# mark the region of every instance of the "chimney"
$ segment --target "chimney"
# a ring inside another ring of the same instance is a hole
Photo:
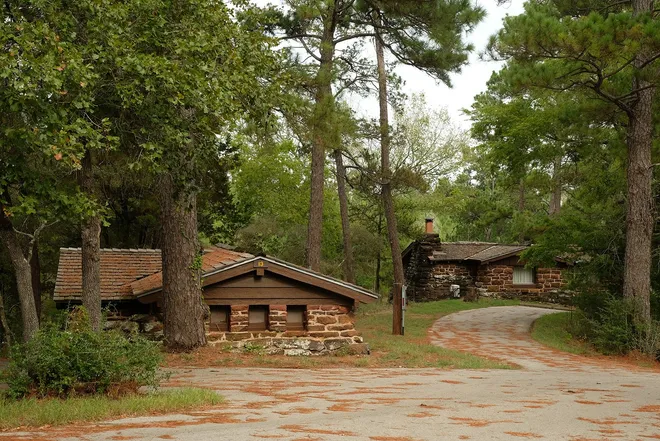
[[[426,218],[425,221],[425,233],[428,234],[432,234],[434,233],[433,228],[433,218]]]

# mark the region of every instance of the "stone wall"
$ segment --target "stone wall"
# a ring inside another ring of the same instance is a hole
[[[549,268],[536,268],[535,273],[535,284],[521,286],[513,284],[513,266],[509,265],[488,264],[480,267],[478,271],[476,285],[481,296],[544,302],[567,304],[571,304],[572,294],[565,289],[566,283],[563,276],[564,269],[555,267]]]
[[[423,302],[451,298],[450,285],[460,285],[461,295],[467,293],[468,287],[473,286],[475,281],[468,265],[453,263],[432,263],[427,257],[440,248],[440,241],[437,234],[426,234],[423,238],[413,244],[410,254],[406,257],[405,276],[408,300],[414,302]]]
[[[464,262],[432,262],[428,257],[435,251],[442,251],[441,243],[437,234],[426,234],[413,243],[404,257],[405,277],[409,301],[422,302],[451,298],[450,285],[459,285],[461,297],[471,293],[475,296],[494,297],[567,304],[571,304],[572,294],[565,289],[566,284],[563,275],[564,268],[537,268],[536,273],[536,284],[528,286],[513,286],[513,265],[518,263],[517,257],[511,257],[504,265],[503,262],[478,266]]]
[[[210,345],[227,345],[237,349],[244,349],[262,351],[267,354],[302,355],[323,355],[343,351],[355,354],[368,354],[370,350],[354,327],[354,318],[349,308],[345,306],[333,305],[311,305],[306,308],[306,325],[304,330],[286,330],[287,312],[286,305],[269,305],[268,329],[259,331],[248,329],[248,317],[249,305],[231,305],[230,332],[207,331],[207,339]]]

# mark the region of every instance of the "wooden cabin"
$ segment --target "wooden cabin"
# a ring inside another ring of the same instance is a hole
[[[374,302],[378,297],[366,289],[272,257],[253,255],[215,247],[205,251],[203,256],[202,275],[203,298],[209,309],[207,324],[208,341],[212,344],[227,342],[239,347],[249,343],[262,346],[268,353],[303,354],[328,353],[349,345],[356,345],[353,350],[365,352],[362,339],[354,326],[354,310],[358,304]],[[102,302],[112,312],[114,321],[138,321],[140,329],[144,329],[143,323],[152,323],[160,316],[162,293],[162,276],[159,250],[102,249],[101,256]],[[81,249],[64,247],[61,251],[54,298],[60,308],[81,302]]]

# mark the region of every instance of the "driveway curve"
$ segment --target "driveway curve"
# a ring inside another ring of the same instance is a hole
[[[442,347],[460,350],[484,357],[501,360],[518,365],[526,369],[541,370],[583,371],[595,368],[600,369],[618,369],[630,366],[615,362],[610,359],[604,364],[603,359],[583,357],[555,350],[532,340],[530,333],[534,321],[545,315],[556,313],[561,311],[544,308],[521,306],[504,306],[456,312],[437,320],[429,331],[429,336],[432,343]]]
[[[215,408],[175,415],[135,418],[58,428],[44,428],[29,432],[0,432],[0,441],[9,440],[147,440],[316,441],[424,441],[449,440],[498,441],[524,439],[583,441],[641,441],[660,438],[660,377],[658,373],[608,361],[568,355],[548,349],[531,340],[528,331],[535,318],[556,311],[524,307],[497,307],[456,313],[439,319],[428,333],[434,344],[517,363],[522,369],[495,370],[391,369],[321,369],[311,370],[232,368],[178,370],[170,381],[170,386],[197,386],[216,390],[226,397],[227,403]]]

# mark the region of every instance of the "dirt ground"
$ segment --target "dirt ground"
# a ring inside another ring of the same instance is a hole
[[[537,439],[583,441],[660,439],[660,375],[658,371],[604,358],[588,358],[562,353],[546,348],[530,339],[528,332],[534,320],[542,315],[556,311],[525,307],[499,307],[460,312],[439,319],[429,332],[433,343],[515,363],[523,368],[515,370],[353,369],[296,370],[245,368],[206,369],[179,369],[172,378],[170,386],[194,386],[212,388],[226,397],[227,404],[212,409],[179,415],[133,418],[95,424],[40,429],[33,432],[0,433],[0,440],[158,440],[162,439],[185,440],[379,441],[492,440]]]

